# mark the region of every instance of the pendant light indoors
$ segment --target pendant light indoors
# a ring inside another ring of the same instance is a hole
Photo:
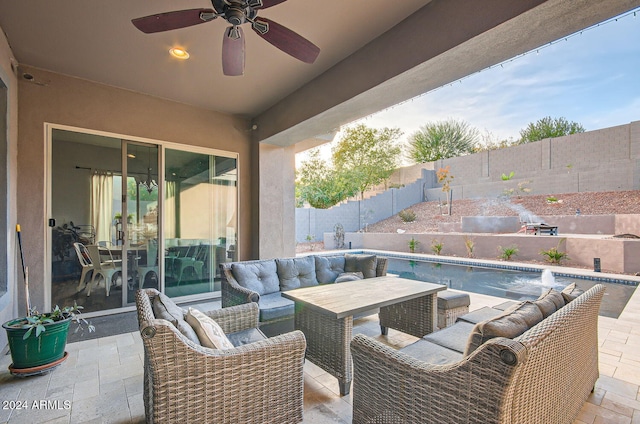
[[[149,148],[148,161],[148,170],[147,175],[145,180],[139,183],[142,187],[146,189],[149,194],[152,193],[153,189],[158,187],[158,186],[157,182],[153,179],[152,175],[151,160],[151,148]]]

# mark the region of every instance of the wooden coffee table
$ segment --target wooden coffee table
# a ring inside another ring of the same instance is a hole
[[[307,340],[306,358],[337,378],[339,382],[341,395],[347,395],[350,391],[352,376],[352,363],[350,351],[350,343],[352,336],[354,315],[379,308],[380,323],[383,335],[390,328],[419,337],[433,332],[436,327],[437,317],[437,292],[446,289],[444,285],[429,283],[389,276],[384,276],[343,283],[329,284],[297,289],[283,292],[282,296],[295,302],[295,327],[303,332]]]

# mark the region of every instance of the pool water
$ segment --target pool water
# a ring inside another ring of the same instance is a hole
[[[575,282],[580,289],[587,290],[597,283],[602,284],[607,288],[601,306],[600,315],[615,318],[619,316],[635,290],[637,286],[581,279],[576,277],[556,276],[551,278],[543,277],[541,273],[471,266],[388,258],[388,273],[415,280],[443,284],[449,288],[515,300],[536,300],[542,292],[552,288],[559,290],[570,284]]]

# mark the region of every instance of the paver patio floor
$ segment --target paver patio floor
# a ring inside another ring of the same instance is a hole
[[[11,376],[7,368],[11,361],[9,354],[0,357],[0,423],[144,423],[143,388],[143,346],[138,331],[67,344],[69,357],[59,368],[46,375],[21,379]],[[625,423],[640,424],[640,292],[636,291],[618,319],[603,317],[599,318],[600,376],[595,391],[583,407],[575,424]],[[351,423],[351,395],[340,398],[337,380],[307,360],[305,365],[304,406],[304,424]],[[355,321],[354,331],[374,336],[386,343],[398,348],[415,341],[414,337],[390,329],[388,336],[380,336],[377,315]],[[500,303],[503,299],[471,293],[471,310]]]

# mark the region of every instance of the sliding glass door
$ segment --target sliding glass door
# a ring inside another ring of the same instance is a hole
[[[51,132],[50,199],[51,255],[51,305],[67,305],[76,302],[87,312],[109,311],[133,305],[135,292],[138,288],[156,288],[173,297],[193,296],[202,297],[220,290],[218,264],[236,259],[238,226],[237,221],[238,212],[237,157],[233,155],[219,155],[208,149],[187,149],[141,141],[54,128]]]
[[[237,158],[218,156],[206,153],[190,152],[172,149],[165,149],[164,217],[165,281],[165,292],[172,297],[191,295],[209,292],[220,291],[218,264],[236,259],[237,233]]]

